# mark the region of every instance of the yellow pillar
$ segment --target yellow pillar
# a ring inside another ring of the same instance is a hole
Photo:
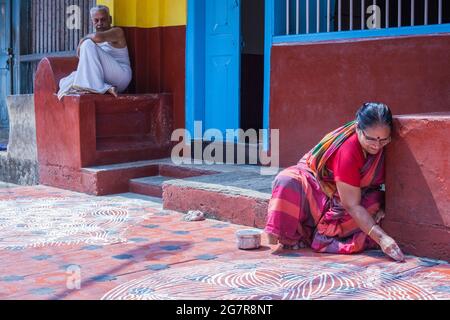
[[[186,25],[187,17],[187,0],[98,0],[97,5],[105,5],[109,7],[111,11],[115,25],[126,27],[137,27],[146,28],[172,26]]]

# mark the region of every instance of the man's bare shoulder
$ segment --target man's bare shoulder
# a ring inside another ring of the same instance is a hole
[[[123,28],[114,26],[114,27],[111,28],[111,30],[118,33],[119,34],[123,34],[124,36],[124,32]]]
[[[114,47],[118,48],[122,48],[127,46],[125,35],[125,33],[123,29],[119,27],[111,27],[109,30],[101,32],[97,32],[95,33],[93,38],[94,42],[99,43],[104,42],[108,42]]]
[[[121,47],[125,47],[127,44],[126,45],[125,31],[120,27],[113,27],[112,29],[115,35],[116,39],[113,43]]]

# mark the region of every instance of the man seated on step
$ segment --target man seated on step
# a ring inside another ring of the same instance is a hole
[[[109,93],[117,97],[118,93],[124,91],[128,86],[132,77],[128,50],[124,32],[120,27],[112,27],[112,18],[108,7],[100,5],[91,9],[90,13],[95,32],[86,36],[80,40],[77,50],[77,54],[79,58],[78,69],[65,78],[61,79],[58,97],[60,100],[65,95],[75,93],[95,93],[102,94]]]

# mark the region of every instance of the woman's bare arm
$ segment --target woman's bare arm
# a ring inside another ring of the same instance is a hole
[[[379,244],[383,251],[385,253],[397,261],[404,261],[404,256],[400,249],[394,240],[386,234],[361,204],[361,189],[342,182],[337,181],[336,184],[341,202],[344,208],[352,217],[364,233],[368,234],[375,242]]]
[[[344,208],[352,217],[356,222],[360,228],[363,232],[368,233],[375,223],[374,219],[371,216],[364,207],[360,205],[361,201],[361,189],[342,182],[337,181],[336,184],[341,202]]]

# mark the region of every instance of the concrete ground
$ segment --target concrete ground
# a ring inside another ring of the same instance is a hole
[[[0,299],[203,299],[433,299],[450,299],[450,266],[447,262],[408,256],[406,263],[396,263],[388,259],[379,250],[351,256],[314,253],[310,250],[284,251],[268,245],[264,236],[260,250],[237,250],[235,232],[244,227],[215,220],[184,222],[182,213],[162,210],[160,199],[128,194],[100,197],[94,197],[44,186],[26,187],[0,183]]]

